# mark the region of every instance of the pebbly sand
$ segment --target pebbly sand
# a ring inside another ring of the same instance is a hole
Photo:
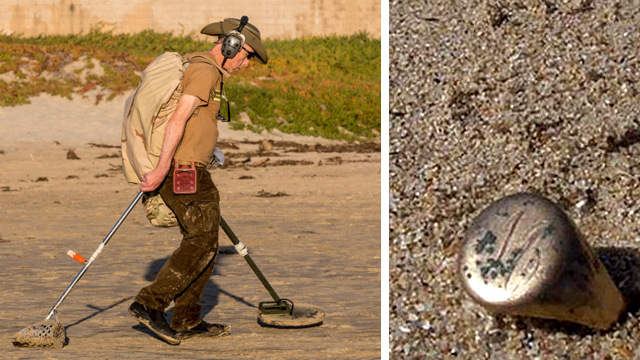
[[[640,1],[543,0],[499,1],[490,0],[428,1],[390,1],[390,325],[390,352],[392,359],[640,359],[640,180],[639,175],[640,155]],[[471,220],[494,200],[523,190],[539,193],[561,205],[576,224],[609,271],[628,304],[621,319],[608,331],[596,331],[572,324],[521,317],[494,317],[463,293],[456,264],[458,251]]]
[[[260,134],[232,131],[222,124],[220,148],[226,153],[227,167],[210,169],[221,196],[222,214],[280,296],[323,308],[327,317],[321,326],[304,329],[273,329],[259,326],[257,304],[272,299],[241,256],[237,255],[229,239],[220,231],[221,255],[203,297],[204,320],[231,324],[231,336],[214,339],[188,339],[176,348],[164,343],[130,316],[126,310],[139,289],[149,283],[180,240],[179,230],[154,228],[149,224],[139,204],[59,309],[60,320],[66,327],[69,343],[61,350],[14,348],[10,337],[22,328],[43,321],[49,310],[82,267],[66,255],[68,249],[88,258],[138,192],[136,187],[127,185],[120,170],[119,145],[123,97],[96,105],[90,100],[69,100],[44,95],[33,99],[31,105],[0,109],[0,202],[2,209],[0,220],[0,351],[2,359],[116,358],[267,359],[380,359],[380,201],[381,157],[379,144],[354,145],[320,139],[279,134]],[[259,143],[267,138],[273,140],[273,150],[259,152]]]

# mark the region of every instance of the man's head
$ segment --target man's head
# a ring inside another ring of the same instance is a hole
[[[247,44],[243,45],[234,57],[223,60],[222,50],[223,38],[220,38],[212,50],[214,55],[220,63],[221,59],[224,64],[223,68],[231,74],[233,74],[244,68],[248,66],[250,60],[256,57],[256,54],[253,48]]]
[[[219,36],[218,41],[212,50],[215,57],[219,57],[218,61],[225,61],[224,69],[232,73],[237,72],[242,68],[248,66],[249,60],[254,57],[259,63],[266,64],[268,61],[268,56],[265,48],[261,41],[260,32],[256,27],[249,23],[241,26],[241,20],[228,18],[223,21],[209,24],[202,29],[200,33],[213,36]],[[238,31],[239,27],[241,31]]]

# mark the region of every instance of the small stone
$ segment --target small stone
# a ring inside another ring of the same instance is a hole
[[[271,140],[264,140],[260,143],[259,147],[259,151],[261,152],[265,152],[272,151],[273,147],[273,142],[272,144]]]
[[[76,153],[72,150],[68,150],[67,155],[67,159],[70,160],[78,160],[80,159]]]

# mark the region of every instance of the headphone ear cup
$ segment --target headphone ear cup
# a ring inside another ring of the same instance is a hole
[[[224,57],[230,59],[235,57],[238,53],[244,44],[244,40],[243,37],[235,35],[233,31],[228,34],[223,41],[221,51]]]

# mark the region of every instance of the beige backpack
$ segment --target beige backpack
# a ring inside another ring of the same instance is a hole
[[[141,81],[135,92],[127,98],[123,119],[122,144],[123,171],[127,181],[131,184],[140,184],[143,174],[150,172],[157,166],[162,148],[165,130],[169,120],[175,109],[183,91],[181,82],[184,71],[189,63],[206,62],[218,68],[211,60],[202,55],[194,55],[190,57],[184,57],[174,52],[165,52],[152,61],[142,72]],[[143,195],[143,202],[149,219],[154,226],[167,227],[178,225],[175,216],[156,192]]]

